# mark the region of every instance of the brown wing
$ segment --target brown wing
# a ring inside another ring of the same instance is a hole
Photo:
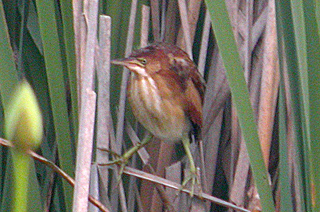
[[[184,91],[186,104],[185,112],[189,117],[193,125],[195,132],[194,132],[197,137],[200,135],[200,130],[202,126],[202,110],[204,95],[205,88],[205,84],[204,80],[198,71],[196,66],[193,61],[190,60],[184,52],[179,55],[169,55],[171,65],[170,69],[177,74],[182,86],[182,90]]]
[[[202,126],[202,111],[204,95],[205,87],[204,81],[200,74],[198,72],[196,68],[195,70],[190,72],[190,75],[188,81],[187,80],[188,85],[186,91],[185,90],[186,99],[188,103],[187,112],[190,117],[192,122],[196,124],[201,128]]]

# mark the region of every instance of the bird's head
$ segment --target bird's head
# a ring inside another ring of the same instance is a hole
[[[162,70],[167,70],[172,68],[170,67],[177,67],[177,65],[184,66],[188,66],[193,63],[185,52],[173,45],[162,43],[157,43],[137,50],[132,53],[129,57],[123,59],[119,59],[113,60],[110,62],[116,65],[121,65],[127,68],[134,73],[140,76],[146,76],[151,75],[158,72]]]

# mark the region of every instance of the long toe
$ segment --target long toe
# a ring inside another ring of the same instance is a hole
[[[196,171],[194,172],[190,170],[188,175],[184,180],[182,184],[180,189],[178,190],[181,191],[182,189],[189,188],[190,190],[190,196],[193,197],[195,189],[197,192],[197,193],[201,194],[201,186],[199,178]],[[191,183],[190,185],[188,184]]]

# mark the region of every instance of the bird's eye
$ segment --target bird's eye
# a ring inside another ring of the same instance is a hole
[[[139,58],[138,60],[140,61],[142,65],[146,65],[147,64],[147,60],[144,58]]]

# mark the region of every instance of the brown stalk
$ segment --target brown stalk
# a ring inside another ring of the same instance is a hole
[[[150,1],[151,7],[151,12],[152,26],[154,38],[156,42],[160,41],[160,9],[158,0],[152,0]]]
[[[177,183],[168,180],[148,173],[129,167],[125,167],[124,172],[126,174],[137,177],[144,180],[148,180],[148,181],[168,187],[177,190],[175,191],[180,191],[184,193],[190,194],[191,191],[187,189],[181,189],[181,185]],[[194,196],[203,200],[206,200],[226,207],[231,208],[238,211],[249,212],[249,211],[245,209],[215,197],[209,195],[204,193],[195,193]]]
[[[191,59],[193,58],[192,51],[192,41],[190,37],[191,34],[190,27],[188,19],[188,14],[186,2],[185,0],[178,0],[179,10],[180,14],[180,18],[182,25],[183,37],[185,42],[185,46],[180,47],[185,50],[188,54]]]
[[[87,210],[88,204],[90,177],[91,164],[93,145],[94,123],[95,118],[96,96],[95,92],[88,89],[81,94],[85,96],[81,104],[82,108],[80,112],[79,125],[79,137],[78,141],[76,161],[75,180],[74,192],[73,207],[73,211],[83,211]]]
[[[96,51],[96,59],[97,86],[98,90],[97,95],[97,114],[96,137],[97,149],[105,148],[109,149],[111,137],[113,130],[113,126],[111,122],[110,107],[110,54],[110,50],[111,42],[110,44],[111,26],[111,18],[108,16],[100,15],[99,20],[99,43],[98,48]],[[101,185],[108,185],[109,179],[109,169],[99,169],[99,176],[101,176],[97,182]],[[104,152],[98,151],[96,153],[96,159],[97,163],[108,163],[109,159],[107,155]],[[101,190],[96,191],[95,195],[98,196],[98,194],[103,192],[108,193],[108,186],[100,186]]]
[[[148,33],[150,14],[150,7],[146,6],[147,5],[142,5],[142,12],[141,29],[140,46],[142,48],[146,46],[147,46],[148,42]]]
[[[166,167],[170,164],[171,160],[171,156],[167,153],[170,153],[174,151],[174,147],[173,143],[161,142],[159,152],[157,157],[156,158],[156,170],[153,170],[150,165],[149,170],[153,173],[157,175],[158,176],[164,176],[165,174],[165,167]],[[168,202],[167,200],[165,192],[163,192],[163,188],[158,188],[157,186],[157,189],[153,189],[152,201],[151,202],[151,208],[150,206],[151,211],[157,212],[157,211],[161,212],[162,201],[160,201],[160,198],[164,200],[165,200],[164,203]],[[154,183],[150,186],[154,187]],[[157,192],[160,191],[160,193]]]
[[[178,15],[176,11],[178,11],[178,7],[177,2],[176,0],[172,1],[168,1],[168,5],[165,16],[165,23],[164,42],[173,43],[175,43],[176,35],[178,30],[177,27],[178,27],[177,25]]]
[[[179,5],[180,17],[182,23],[182,27],[179,30],[177,41],[177,45],[181,47],[183,49],[189,49],[188,45],[190,45],[192,50],[192,43],[194,42],[194,38],[197,24],[200,12],[200,9],[202,1],[196,0],[192,0],[188,1],[188,6],[186,6],[186,1],[184,0],[180,0],[178,1]],[[191,44],[188,44],[189,40],[188,42],[185,37],[187,36],[188,41],[189,39]],[[190,33],[186,34],[188,30],[189,32]]]
[[[205,155],[204,162],[205,160],[206,182],[207,188],[204,189],[209,193],[212,193],[216,170],[217,165],[217,161],[219,146],[221,135],[221,129],[224,109],[225,103],[230,94],[230,92],[226,78],[224,68],[221,57],[219,56],[217,47],[215,47],[211,56],[212,57],[211,64],[208,70],[208,77],[206,91],[205,96],[205,100],[203,108],[203,115],[204,119],[202,133],[203,133],[204,155]]]
[[[269,158],[273,128],[276,103],[279,85],[279,68],[277,50],[277,34],[276,30],[275,9],[275,1],[269,1],[268,8],[269,13],[268,18],[265,37],[266,37],[265,44],[265,49],[263,61],[263,69],[261,85],[260,107],[259,110],[259,122],[258,122],[260,142],[261,142],[262,151],[264,158],[265,166],[268,167],[269,163]]]
[[[210,16],[209,12],[206,12],[205,19],[202,36],[201,42],[201,46],[199,56],[198,65],[198,69],[201,74],[204,75],[206,60],[207,56],[209,39],[211,24]]]
[[[83,19],[81,19],[80,30],[81,39],[84,38],[84,42],[80,43],[81,52],[80,53],[80,60],[81,62],[79,71],[81,74],[79,82],[80,82],[80,104],[79,135],[77,151],[77,155],[75,175],[75,183],[73,203],[73,211],[82,211],[87,209],[88,205],[88,201],[90,177],[90,171],[91,159],[93,144],[94,120],[95,116],[95,103],[96,95],[94,91],[92,91],[93,86],[94,66],[95,68],[94,60],[97,30],[98,0],[92,1],[83,1]]]

